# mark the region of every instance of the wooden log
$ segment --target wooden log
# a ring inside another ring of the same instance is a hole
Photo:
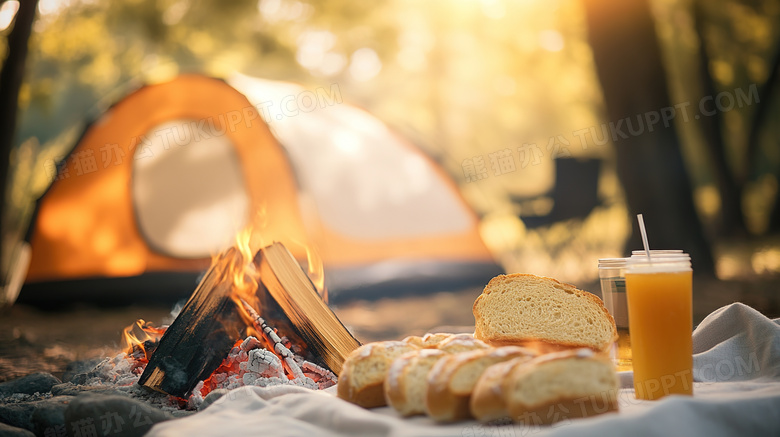
[[[324,302],[309,278],[292,255],[283,244],[276,242],[258,251],[253,262],[260,273],[261,288],[265,289],[282,310],[285,316],[292,324],[295,330],[318,360],[325,364],[327,368],[336,374],[340,373],[342,365],[348,355],[361,345],[343,325],[338,318]]]
[[[229,271],[241,255],[235,248],[228,249],[212,265],[180,313],[162,337],[139,380],[141,386],[186,399],[198,383],[208,378],[224,360],[236,342],[245,338],[249,327],[253,326],[258,337],[266,338],[266,346],[283,360],[290,377],[301,377],[304,373],[281,337],[286,337],[309,371],[333,381],[348,354],[360,345],[323,301],[316,289],[295,259],[281,243],[275,243],[258,251],[253,261],[261,276],[256,293],[259,305],[257,313],[248,303],[241,304],[237,296],[233,296],[233,272]],[[271,320],[278,331],[267,324],[265,320]],[[323,386],[329,386],[323,379]]]
[[[231,263],[225,261],[241,255],[234,247],[222,253],[207,272],[177,317],[164,334],[139,380],[139,384],[151,389],[182,398],[186,398],[198,382],[210,376],[226,357],[236,341],[245,337],[247,325],[242,318],[239,310],[231,295],[233,284],[228,268]]]

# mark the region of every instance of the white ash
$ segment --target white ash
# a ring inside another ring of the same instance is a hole
[[[140,377],[140,372],[135,360],[122,351],[113,358],[107,358],[100,362],[91,370],[83,374],[77,375],[79,385],[100,386],[100,385],[123,386],[128,386],[136,383]]]
[[[276,385],[292,384],[294,380],[290,380],[285,377],[281,378],[277,378],[271,377],[273,378],[258,378],[252,385],[263,387],[275,386]]]
[[[319,389],[324,389],[332,386],[337,383],[337,378],[334,373],[327,369],[314,363],[308,361],[304,361],[301,366],[302,369],[309,378],[312,377],[308,375],[316,375],[318,380],[317,383]]]
[[[265,349],[255,349],[249,352],[249,358],[247,362],[240,365],[244,367],[244,371],[257,373],[259,377],[264,377],[268,378],[273,377],[284,377],[284,372],[283,365],[277,356],[273,353]]]
[[[260,331],[269,344],[273,344],[273,351],[283,360],[287,370],[292,376],[293,379],[305,378],[301,369],[295,359],[295,354],[285,345],[285,341],[289,345],[289,339],[285,338],[284,342],[279,336],[275,329],[268,325],[264,319],[256,312],[252,306],[242,299],[241,301],[245,310],[252,319],[254,327]]]
[[[272,351],[264,348],[264,342],[250,335],[239,346],[233,347],[218,370],[207,380],[208,386],[202,381],[194,388],[186,403],[186,409],[197,410],[203,403],[204,399],[212,390],[221,389],[229,390],[245,386],[254,386],[265,387],[287,384],[300,386],[315,390],[330,387],[336,383],[336,376],[328,370],[316,364],[307,361],[292,351],[301,349],[292,344],[289,348],[284,345],[285,338],[278,338],[277,348],[283,353],[284,361]],[[112,389],[148,403],[168,412],[180,411],[180,399],[148,390],[137,384],[145,366],[136,356],[122,352],[111,358],[107,358],[96,365],[93,369],[78,376],[77,386],[101,386]],[[294,378],[290,380],[286,373],[291,370]],[[289,366],[289,370],[285,369],[285,363]]]
[[[264,387],[287,384],[300,386],[314,390],[326,388],[335,384],[336,376],[328,370],[322,367],[304,360],[302,357],[292,354],[291,350],[285,347],[282,341],[275,344],[280,351],[286,351],[284,358],[287,363],[293,362],[292,370],[295,377],[290,380],[285,373],[285,369],[282,361],[276,353],[262,347],[263,343],[254,337],[250,336],[242,342],[240,346],[232,349],[223,363],[223,367],[230,369],[227,373],[215,373],[210,379],[210,390],[221,389],[233,389],[245,386],[257,386]],[[205,384],[201,382],[193,389],[193,393],[188,402],[188,409],[196,409],[200,407],[208,392],[204,393]]]
[[[187,408],[193,410],[197,410],[203,404],[204,398],[201,393],[204,385],[204,381],[200,381],[195,387],[192,394],[188,400]]]
[[[94,387],[101,387],[114,390],[119,394],[123,394],[135,399],[141,400],[164,411],[176,414],[181,411],[178,400],[174,397],[144,389],[137,384],[144,367],[131,355],[122,352],[111,358],[106,358],[95,366],[92,370],[76,376],[72,382],[77,390],[87,390]]]
[[[148,390],[134,383],[133,385],[120,387],[116,388],[116,390],[136,399],[146,402],[150,405],[172,414],[178,418],[183,412],[179,402],[175,397],[158,392]]]
[[[262,343],[255,337],[253,336],[248,336],[242,343],[240,347],[243,351],[248,351],[262,347]]]

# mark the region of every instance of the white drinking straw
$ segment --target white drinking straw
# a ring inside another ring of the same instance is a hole
[[[637,214],[637,217],[641,234],[644,247],[649,263],[651,261],[650,256],[650,250],[648,241],[647,234],[642,214]]]

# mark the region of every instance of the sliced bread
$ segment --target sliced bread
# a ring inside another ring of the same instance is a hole
[[[469,403],[473,389],[478,380],[486,369],[495,364],[511,360],[520,357],[531,359],[534,355],[534,351],[516,346],[509,346],[499,348],[481,349],[459,353],[440,359],[429,372],[426,397],[426,413],[435,420],[442,422],[446,422],[471,418]]]
[[[614,320],[597,296],[551,278],[525,274],[498,275],[492,279],[474,303],[475,331],[474,337],[494,345],[515,345],[528,346],[549,345],[540,352],[548,352],[552,349],[587,347],[600,352],[607,352],[618,336]]]

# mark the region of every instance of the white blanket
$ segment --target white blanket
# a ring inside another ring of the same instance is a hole
[[[440,426],[426,417],[402,418],[388,407],[367,410],[336,398],[334,388],[320,392],[287,386],[265,388],[249,387],[234,390],[195,416],[156,424],[147,435],[155,437],[192,436],[405,436],[493,436],[497,437],[544,436],[600,436],[619,435],[668,437],[673,436],[780,436],[780,319],[770,320],[746,305],[735,303],[717,310],[706,318],[693,333],[694,363],[694,397],[671,396],[658,401],[637,401],[634,396],[630,372],[621,373],[620,411],[591,418],[566,420],[551,426],[483,425],[473,421]]]

